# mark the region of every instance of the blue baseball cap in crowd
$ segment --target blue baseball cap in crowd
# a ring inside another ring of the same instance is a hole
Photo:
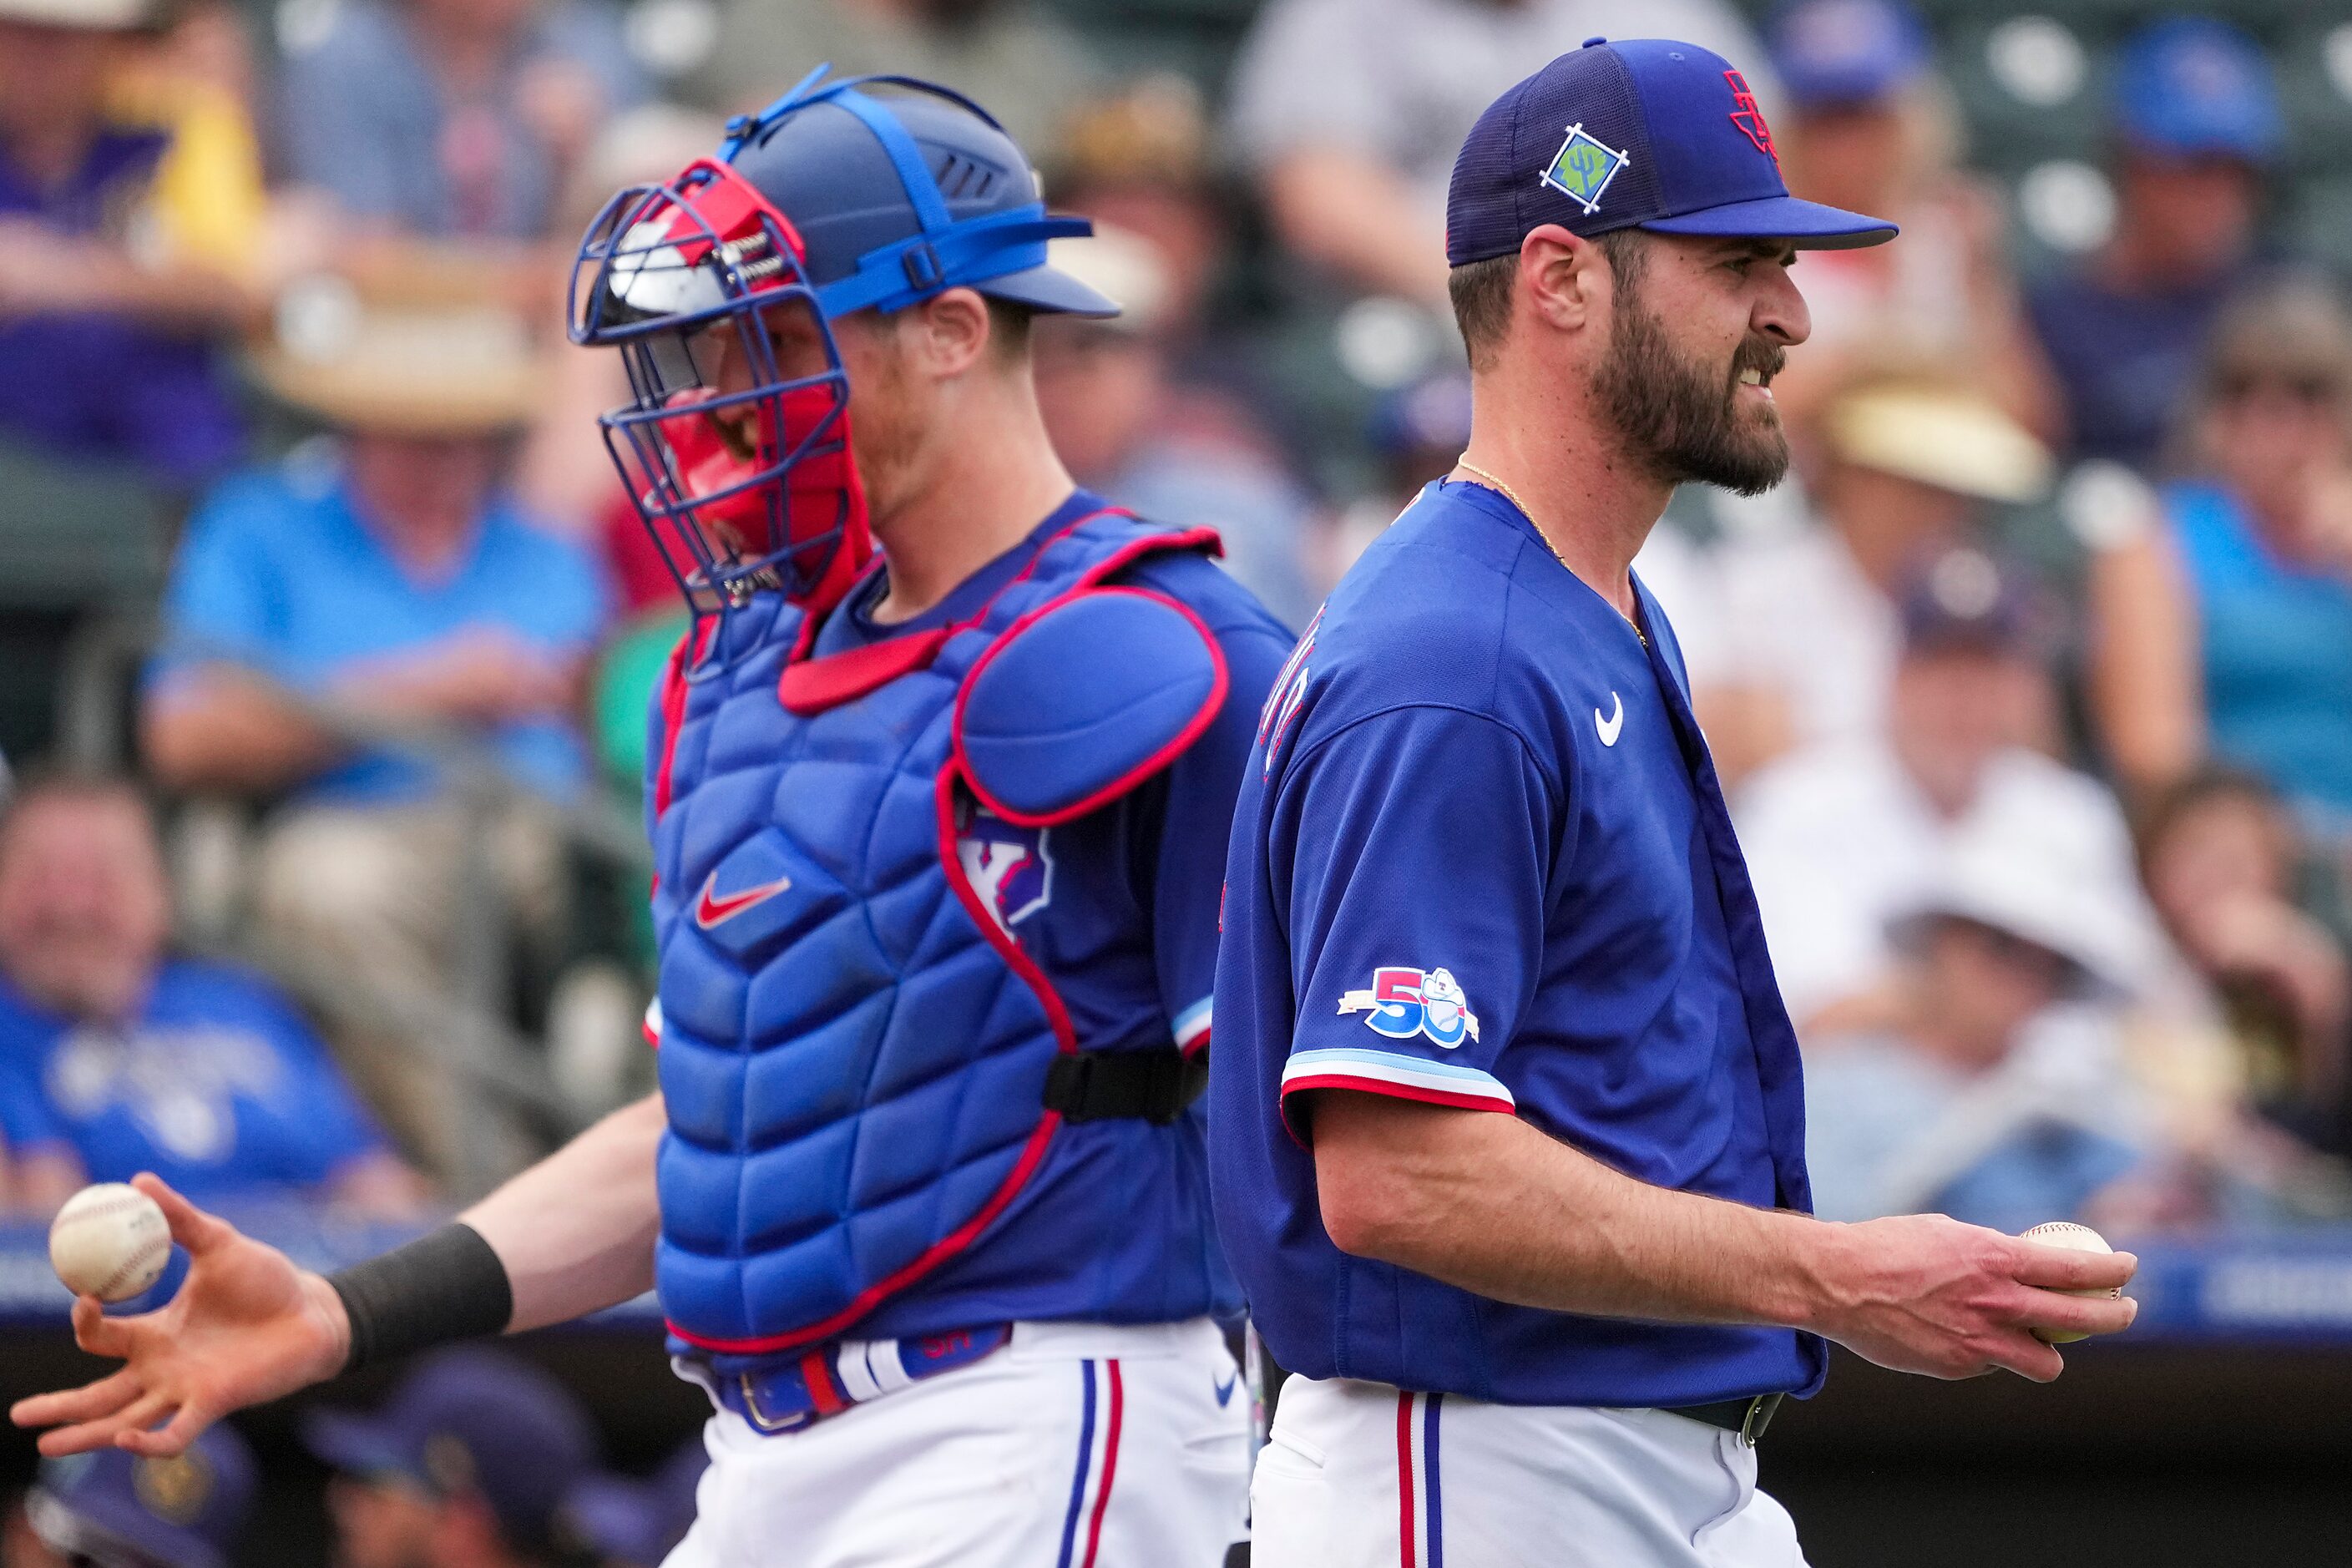
[[[640,1480],[612,1474],[596,1474],[581,1482],[568,1504],[581,1537],[604,1558],[634,1568],[659,1568],[695,1522],[698,1483],[709,1464],[709,1456],[699,1436],[681,1446],[650,1479]]]
[[[510,1544],[528,1551],[563,1542],[572,1532],[562,1505],[593,1462],[594,1438],[586,1415],[567,1391],[534,1365],[502,1352],[461,1347],[422,1362],[375,1415],[320,1409],[305,1419],[301,1434],[307,1447],[330,1465],[354,1477],[406,1483],[438,1498],[475,1494],[488,1507]]]
[[[112,1568],[226,1568],[255,1495],[256,1469],[250,1448],[230,1426],[215,1425],[197,1438],[184,1455],[172,1458],[138,1458],[120,1449],[109,1448],[44,1462],[26,1501],[27,1518],[37,1533],[57,1552]]]
[[[1898,233],[1892,222],[1791,197],[1782,177],[1769,126],[1742,75],[1720,56],[1692,44],[1654,38],[1614,43],[1595,37],[1507,89],[1483,113],[1465,142],[1454,168],[1448,199],[1447,258],[1453,267],[1512,253],[1537,226],[1554,223],[1583,237],[1634,226],[1669,234],[1784,239],[1804,248],[1853,248],[1883,243]]]
[[[1930,38],[1916,13],[1897,0],[1798,0],[1777,13],[1767,38],[1768,50],[1785,90],[1801,110],[1826,109],[1870,103],[1913,81],[1926,70],[1931,58]]]
[[[2258,47],[2242,32],[2220,21],[2181,16],[2158,22],[2137,33],[2126,45],[2116,67],[2114,103],[2116,127],[2126,142],[2146,151],[2174,155],[2220,154],[2261,163],[2274,155],[2284,139],[2284,125],[2270,65]]]

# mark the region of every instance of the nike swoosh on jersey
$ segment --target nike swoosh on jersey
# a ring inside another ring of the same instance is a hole
[[[717,893],[715,869],[707,879],[697,901],[695,918],[698,925],[707,930],[791,888],[792,880],[787,877],[722,896]]]
[[[1221,1408],[1228,1404],[1238,1382],[1238,1375],[1220,1381],[1215,1385],[1217,1402]]]
[[[1612,747],[1616,744],[1622,728],[1624,714],[1622,700],[1618,693],[1612,691],[1614,713],[1604,719],[1598,708],[1593,709],[1597,734],[1604,746]]]

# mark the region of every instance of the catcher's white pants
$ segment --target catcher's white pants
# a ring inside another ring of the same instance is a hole
[[[1221,1568],[1231,1542],[1246,1535],[1251,1396],[1216,1325],[1202,1319],[1167,1325],[1016,1324],[1011,1342],[981,1361],[851,1408],[798,1432],[765,1436],[739,1416],[720,1411],[705,1428],[711,1464],[698,1488],[698,1521],[664,1568]]]
[[[1805,1568],[1793,1523],[1784,1508],[1757,1488],[1756,1452],[1733,1434],[1661,1410],[1516,1406],[1402,1392],[1385,1384],[1293,1378],[1283,1385],[1269,1440],[1258,1457],[1254,1483],[1253,1568]]]

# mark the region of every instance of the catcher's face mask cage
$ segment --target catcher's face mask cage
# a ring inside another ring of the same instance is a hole
[[[606,442],[640,514],[696,615],[696,647],[714,647],[731,639],[703,636],[705,617],[724,618],[762,589],[821,609],[840,597],[871,555],[863,497],[849,450],[848,385],[835,342],[804,268],[803,244],[788,221],[725,163],[704,158],[667,184],[633,187],[613,198],[590,227],[574,265],[568,306],[573,342],[620,350],[633,400],[600,418]],[[780,337],[794,344],[790,371],[778,362]]]

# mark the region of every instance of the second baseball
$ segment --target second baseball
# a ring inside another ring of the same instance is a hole
[[[2095,1253],[2110,1253],[2114,1250],[2100,1235],[2087,1226],[2071,1222],[2049,1222],[2034,1226],[2021,1234],[2021,1238],[2044,1245]],[[2088,1337],[2085,1333],[2065,1331],[2035,1329],[2036,1336],[2053,1345],[2075,1342]],[[2117,1298],[2121,1293],[2119,1286],[2103,1289],[2092,1289],[2060,1292],[2087,1298]]]
[[[154,1201],[128,1184],[108,1183],[89,1186],[68,1199],[52,1223],[48,1237],[50,1261],[59,1279],[78,1295],[92,1295],[108,1303],[124,1300],[148,1289],[161,1275],[171,1253],[171,1237],[165,1215]]]

